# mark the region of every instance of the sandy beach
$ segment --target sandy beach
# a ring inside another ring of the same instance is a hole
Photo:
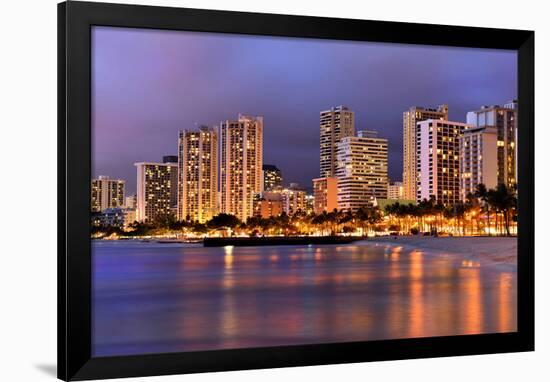
[[[497,264],[516,267],[517,263],[517,237],[440,237],[418,236],[388,236],[386,237],[377,237],[367,241],[382,244],[392,244],[402,246],[406,248],[428,252],[433,254],[450,255],[459,256],[464,259],[478,262],[484,264]]]

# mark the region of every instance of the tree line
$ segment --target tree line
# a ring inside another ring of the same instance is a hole
[[[433,233],[442,231],[443,227],[451,228],[454,233],[462,235],[479,235],[484,234],[511,235],[511,225],[517,221],[517,198],[515,189],[511,189],[502,184],[493,189],[489,189],[483,184],[478,184],[474,193],[469,193],[466,197],[466,201],[447,206],[437,202],[434,198],[426,199],[415,205],[411,204],[405,205],[397,203],[386,206],[385,211],[390,219],[391,225],[401,232],[411,232],[416,230]]]
[[[468,194],[465,202],[460,202],[450,206],[445,206],[434,199],[423,200],[417,204],[403,204],[397,202],[386,206],[383,210],[373,206],[365,206],[354,212],[338,210],[317,214],[308,214],[300,210],[291,216],[283,213],[278,216],[267,217],[255,216],[249,218],[245,221],[241,221],[234,215],[221,213],[204,223],[189,220],[179,221],[172,215],[159,215],[152,221],[131,223],[128,230],[124,231],[117,227],[92,227],[92,234],[136,236],[151,236],[169,233],[191,233],[197,236],[202,236],[218,231],[225,231],[221,234],[243,234],[252,236],[275,235],[282,235],[286,236],[319,234],[324,235],[353,234],[367,235],[378,232],[388,232],[398,234],[436,234],[444,232],[459,235],[480,235],[487,234],[510,235],[512,225],[517,219],[517,199],[515,191],[501,184],[494,189],[488,190],[485,185],[479,183],[474,194]]]

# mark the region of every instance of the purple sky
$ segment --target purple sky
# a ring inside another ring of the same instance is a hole
[[[177,155],[177,131],[201,124],[216,125],[222,120],[236,118],[238,113],[264,116],[264,163],[274,164],[282,170],[285,184],[297,182],[309,187],[319,171],[319,112],[341,104],[349,106],[356,114],[356,130],[366,129],[379,130],[379,136],[389,138],[389,175],[391,180],[400,180],[402,171],[402,112],[412,105],[433,106],[444,103],[449,104],[451,120],[465,121],[466,112],[485,104],[500,104],[517,97],[516,52],[492,50],[270,37],[104,27],[94,27],[92,33],[92,174],[125,179],[127,183],[127,194],[135,193],[136,171],[133,163],[141,161],[161,161],[163,155]]]

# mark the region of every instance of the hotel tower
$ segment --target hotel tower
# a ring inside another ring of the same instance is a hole
[[[342,138],[355,135],[355,113],[344,106],[338,106],[325,111],[320,112],[320,178],[335,177],[337,166],[337,146]]]
[[[386,199],[387,195],[388,179],[388,143],[387,139],[377,137],[377,131],[359,131],[357,136],[342,138],[338,146],[337,154],[338,204],[338,209],[355,212],[362,207],[373,204],[376,198]]]
[[[425,199],[429,200],[432,196],[437,201],[446,206],[453,205],[461,201],[460,192],[459,166],[460,162],[459,138],[467,125],[463,123],[430,119],[418,123],[418,142],[417,146],[418,150],[417,164],[418,180],[417,194],[415,199],[419,202]]]
[[[417,123],[428,119],[441,120],[448,120],[448,105],[441,105],[436,108],[428,108],[413,106],[403,113],[403,187],[404,199],[415,200],[417,196],[417,190],[418,184],[417,175]]]
[[[218,188],[218,143],[216,130],[202,125],[197,131],[185,130],[179,131],[178,150],[178,220],[197,221],[203,224],[217,214]]]
[[[283,183],[281,170],[274,165],[268,164],[264,164],[262,167],[263,174],[262,181],[262,191],[272,191],[281,190]]]
[[[282,208],[285,213],[289,216],[293,216],[297,211],[305,212],[307,208],[306,201],[306,193],[305,189],[302,189],[299,185],[295,183],[291,183],[290,186],[281,190],[282,204]]]
[[[220,126],[220,160],[221,164],[220,175],[220,209],[222,213],[233,214],[243,221],[254,215],[253,204],[255,194],[262,192],[263,138],[263,118],[247,116],[239,114],[238,119],[223,121]]]
[[[479,110],[467,113],[467,123],[473,127],[466,132],[462,147],[465,154],[471,153],[470,159],[464,161],[464,193],[476,187],[477,183],[484,183],[488,188],[492,188],[499,184],[504,184],[510,188],[514,188],[517,182],[517,101],[512,101],[502,106],[497,105],[489,106],[484,106]],[[472,176],[469,183],[467,177],[469,172]],[[468,144],[477,145],[477,152],[475,152],[474,147]]]
[[[464,129],[463,135],[459,138],[460,156],[460,191],[462,200],[466,201],[469,194],[475,194],[478,184],[484,184],[488,189],[492,189],[496,187],[498,182],[497,139],[497,130],[493,127],[473,127],[469,126]]]
[[[136,221],[151,221],[160,216],[166,216],[174,214],[174,210],[177,203],[177,188],[178,170],[177,157],[172,156],[164,157],[164,163],[150,162],[145,162],[135,163],[137,170],[137,200]]]
[[[95,179],[92,180],[91,189],[91,211],[96,212],[101,212],[108,208],[116,208],[124,206],[125,190],[125,181],[118,179],[111,179],[107,176],[102,175]]]

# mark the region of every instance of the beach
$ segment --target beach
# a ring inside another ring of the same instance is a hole
[[[440,255],[461,257],[465,259],[487,265],[501,265],[514,268],[517,264],[517,237],[444,237],[422,236],[387,236],[369,239],[369,242],[384,244],[394,244],[412,249]]]

